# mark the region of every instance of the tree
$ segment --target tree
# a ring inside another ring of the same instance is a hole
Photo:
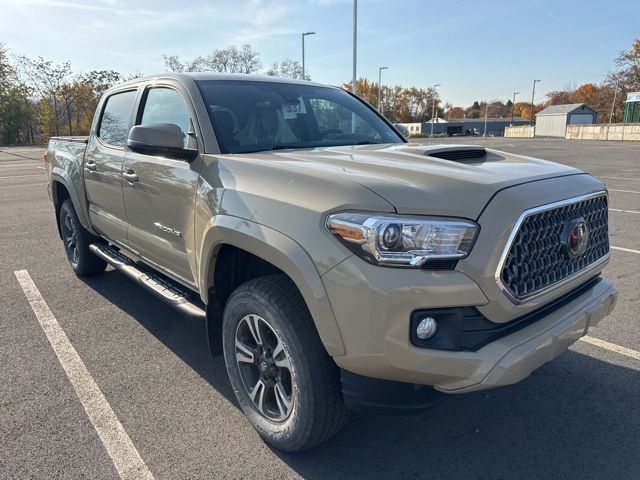
[[[280,62],[274,62],[270,68],[266,71],[266,75],[271,76],[296,79],[303,79],[302,65],[298,60],[286,59]],[[305,72],[304,77],[305,80],[309,80],[312,78]]]
[[[451,108],[447,111],[447,118],[464,118],[466,114],[466,110],[461,107],[456,106]]]
[[[598,87],[592,83],[589,83],[579,86],[572,95],[573,103],[585,103],[593,107],[596,103],[598,94]]]
[[[35,111],[33,103],[30,99],[30,91],[28,87],[18,80],[15,67],[10,63],[7,50],[0,43],[0,144],[28,143],[32,141],[32,128],[35,118]]]
[[[166,69],[173,72],[196,72],[209,71],[223,73],[255,74],[262,68],[262,64],[259,58],[259,53],[253,49],[250,45],[244,44],[239,49],[236,45],[223,49],[215,49],[206,56],[199,56],[191,60],[181,60],[177,55],[163,55],[163,59]]]

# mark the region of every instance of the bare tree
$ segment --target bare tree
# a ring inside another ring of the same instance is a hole
[[[306,72],[303,79],[303,72],[301,63],[298,60],[286,59],[280,62],[274,62],[270,68],[266,71],[266,75],[271,76],[286,78],[310,80],[311,78]]]
[[[250,45],[246,44],[239,48],[235,45],[224,49],[215,49],[206,56],[199,56],[191,60],[182,60],[176,55],[163,55],[163,59],[167,70],[174,72],[195,72],[208,71],[224,73],[229,73],[252,74],[259,72],[262,67],[258,52],[254,50]]]

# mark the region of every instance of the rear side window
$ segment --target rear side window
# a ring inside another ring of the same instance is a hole
[[[98,129],[98,137],[107,144],[118,147],[124,147],[128,136],[130,120],[136,97],[136,91],[132,90],[111,95],[106,102]]]
[[[160,87],[148,89],[140,122],[140,124],[149,124],[166,123],[178,125],[181,129],[183,133],[184,146],[187,147],[188,138],[187,134],[189,130],[190,122],[190,114],[181,96],[177,91],[170,88]]]

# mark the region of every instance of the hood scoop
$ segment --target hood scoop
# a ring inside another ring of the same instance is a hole
[[[428,156],[453,161],[458,161],[477,160],[486,157],[487,152],[485,148],[480,146],[463,146],[459,147],[446,147],[426,150],[424,154]]]

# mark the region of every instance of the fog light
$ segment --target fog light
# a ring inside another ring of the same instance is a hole
[[[416,329],[416,333],[417,337],[423,340],[429,339],[436,333],[437,329],[437,323],[435,319],[431,317],[424,317],[419,323]]]

